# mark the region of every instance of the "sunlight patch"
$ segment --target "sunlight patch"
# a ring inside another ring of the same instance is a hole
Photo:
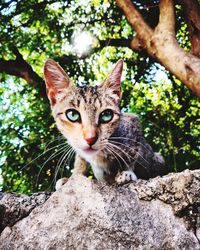
[[[75,53],[76,53],[78,57],[82,57],[88,55],[92,49],[95,45],[96,43],[96,39],[90,32],[84,31],[82,32],[77,32],[73,34],[72,43],[73,49]]]

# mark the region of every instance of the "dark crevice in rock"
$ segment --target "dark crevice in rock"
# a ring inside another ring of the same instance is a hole
[[[200,244],[200,240],[197,236],[197,229],[199,228],[200,224],[200,203],[194,203],[194,204],[186,206],[186,207],[179,211],[176,215],[177,216],[184,219],[186,226],[186,227],[188,230],[192,230]]]
[[[0,193],[0,234],[6,226],[12,227],[15,223],[28,216],[32,211],[35,208],[42,204],[50,197],[51,193],[47,192],[43,192],[39,193],[35,193],[29,196],[27,195],[18,194],[14,193]]]

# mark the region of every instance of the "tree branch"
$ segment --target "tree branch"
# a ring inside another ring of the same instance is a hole
[[[131,42],[130,46],[132,50],[139,52],[143,50],[145,50],[146,46],[144,42],[143,43],[142,38],[141,40],[137,34],[131,41]]]
[[[183,50],[179,45],[175,37],[175,24],[174,11],[173,0],[160,0],[160,19],[157,27],[153,31],[147,24],[142,17],[138,12],[130,0],[116,0],[117,4],[122,10],[127,18],[133,29],[137,32],[136,39],[132,41],[132,46],[138,47],[147,51],[149,55],[161,63],[168,70],[178,78],[190,89],[198,96],[200,97],[200,75],[199,71],[200,67],[200,60],[195,56],[190,53]]]
[[[189,0],[182,0],[182,3],[184,10],[188,26],[189,34],[192,47],[192,54],[200,58],[200,5],[198,1],[196,0],[191,1]]]
[[[121,38],[123,39],[111,39],[101,40],[99,41],[100,47],[101,48],[108,46],[126,47],[131,48],[131,43],[132,39],[125,39]]]
[[[193,91],[193,93],[200,97],[200,76],[199,72],[200,66],[200,61],[197,57],[192,55],[191,53],[187,52],[181,48],[176,39],[174,32],[175,28],[174,14],[174,9],[173,0],[160,0],[160,6],[159,4],[160,12],[160,16],[168,15],[168,20],[164,17],[160,17],[160,21],[153,34],[150,44],[151,46],[147,48],[148,53],[151,55],[152,50],[155,58],[167,69],[184,83],[189,89]],[[162,24],[163,21],[166,24]]]
[[[124,13],[127,19],[132,27],[137,33],[140,38],[140,39],[148,41],[151,35],[152,35],[153,31],[149,26],[144,20],[142,16],[137,10],[130,0],[116,0],[117,4],[119,7]]]
[[[157,28],[158,26],[161,31],[162,29],[166,30],[171,33],[175,36],[175,18],[174,7],[173,0],[160,0],[159,10],[160,8],[159,22]]]
[[[140,48],[139,41],[135,42],[132,41],[137,39],[135,38],[127,38],[113,39],[109,38],[111,39],[99,40],[99,46],[93,48],[92,53],[97,52],[104,48],[105,47],[111,46],[118,47],[126,47],[132,49],[132,50],[137,52],[143,50],[143,48]]]
[[[32,68],[23,58],[23,57],[17,49],[18,48],[13,48],[13,53],[15,54],[16,58],[15,60],[8,60],[0,59],[0,72],[19,77],[24,79],[28,83],[35,88],[38,88],[39,90],[40,95],[44,98],[46,98],[46,91],[44,81],[38,74],[34,72]]]

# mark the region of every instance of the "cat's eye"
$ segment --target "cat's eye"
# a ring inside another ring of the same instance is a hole
[[[66,116],[67,117],[69,121],[74,122],[81,122],[81,118],[80,114],[77,110],[73,109],[70,109],[65,112]]]
[[[106,123],[110,122],[113,118],[114,114],[112,110],[111,109],[107,109],[105,110],[100,114],[99,119],[99,124],[102,123],[100,124],[105,123]]]

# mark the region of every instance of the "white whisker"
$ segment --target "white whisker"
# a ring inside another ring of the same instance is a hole
[[[23,167],[19,170],[22,170],[32,163],[33,162],[37,160],[39,158],[44,155],[48,152],[54,149],[62,146],[66,144],[68,145],[67,142],[66,142],[59,144],[47,150],[46,150],[41,154],[29,162]]]
[[[64,161],[61,173],[61,179],[63,176],[64,169],[68,161],[68,165],[69,165],[73,156],[75,152],[76,151],[72,150],[71,151],[68,156],[66,160]]]
[[[114,139],[126,140],[135,142],[139,144],[141,144],[139,145],[145,148],[145,149],[149,151],[149,148],[143,144],[139,141],[136,140],[132,138],[122,137],[110,137],[109,140],[112,139],[116,140]]]
[[[112,142],[113,145],[114,143],[125,147],[137,153],[134,155],[138,156],[137,155],[141,157],[148,165],[150,163],[138,152],[134,149],[129,146],[119,142],[113,141]],[[134,160],[137,160],[134,158],[130,155],[128,156]],[[128,155],[124,150],[123,152],[127,155]],[[144,166],[140,163],[144,168],[146,167]],[[118,148],[122,150],[119,146]],[[115,146],[117,146],[116,144]]]
[[[65,139],[62,135],[57,137],[52,141],[48,142],[45,148],[46,150],[48,147],[48,146],[57,141],[64,140],[66,141],[64,142],[67,142],[66,137]],[[58,143],[58,145],[59,145],[59,144]]]
[[[116,159],[118,163],[121,170],[123,170],[123,168],[120,161],[118,159],[116,154],[115,156],[115,153],[111,151],[112,150],[108,147],[105,147],[105,150],[109,150],[108,151],[114,158],[115,159]]]
[[[67,149],[71,146],[67,145],[63,148],[61,149],[60,149],[52,154],[52,156],[51,154],[45,162],[44,162],[40,168],[40,170],[37,175],[36,184],[37,187],[38,183],[39,177],[42,171],[42,170],[47,162],[54,158],[65,151]]]
[[[57,176],[60,168],[63,162],[65,163],[67,161],[64,161],[70,159],[68,158],[71,154],[71,153],[75,151],[73,150],[75,149],[71,148],[69,150],[62,155],[56,167],[54,178],[54,182],[56,183]],[[64,163],[63,166],[64,167],[65,167]]]
[[[57,175],[61,165],[62,165],[63,161],[68,157],[69,153],[69,151],[70,153],[72,149],[70,146],[70,149],[69,147],[67,151],[64,151],[64,152],[61,156],[56,166],[55,170],[54,179],[55,179]]]
[[[127,168],[128,169],[129,169],[129,165],[128,164],[123,157],[119,154],[116,155],[124,162],[124,163]],[[114,149],[112,144],[108,144],[107,146],[107,148],[108,146],[111,151],[116,153]]]

